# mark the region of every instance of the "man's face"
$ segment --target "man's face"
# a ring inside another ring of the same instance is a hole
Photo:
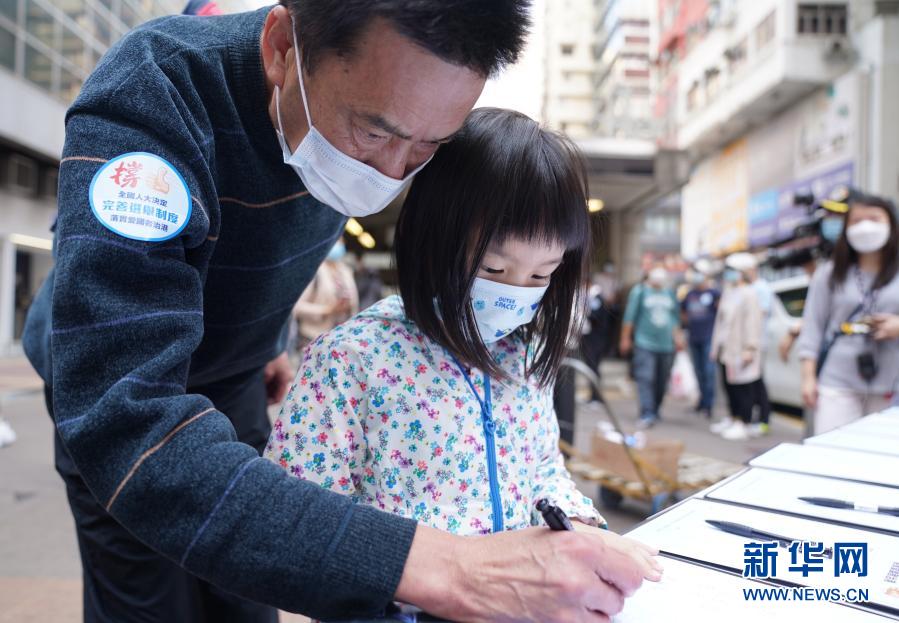
[[[483,89],[485,78],[470,70],[445,62],[401,35],[385,20],[374,20],[361,34],[352,53],[343,58],[330,51],[319,58],[312,73],[304,72],[304,83],[313,125],[335,147],[349,156],[371,166],[389,177],[400,179],[430,158],[442,142],[448,141],[461,126]],[[280,104],[285,136],[292,152],[309,131],[300,92],[295,56],[291,48],[283,53],[284,70]],[[291,28],[290,20],[285,11],[279,20],[286,23],[272,27]]]

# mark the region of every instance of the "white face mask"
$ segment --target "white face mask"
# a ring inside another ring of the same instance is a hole
[[[493,343],[511,333],[520,326],[530,323],[533,319],[540,302],[548,287],[528,287],[512,286],[476,277],[471,288],[471,302],[476,322],[482,339],[485,344]]]
[[[848,242],[853,249],[859,253],[871,253],[881,250],[887,242],[890,236],[890,228],[889,224],[867,220],[863,220],[847,228],[846,233]]]
[[[280,113],[280,90],[276,84],[274,92],[278,125],[278,136],[285,164],[290,165],[296,172],[311,195],[343,215],[350,217],[362,217],[381,211],[407,187],[416,173],[422,169],[430,159],[401,180],[394,179],[381,173],[372,167],[350,157],[336,148],[313,126],[308,106],[295,31],[294,32],[294,48],[301,92],[308,125],[308,132],[295,151],[291,152],[284,136]]]
[[[648,280],[651,285],[658,287],[664,286],[667,280],[668,276],[667,271],[661,268],[651,269],[648,276]]]

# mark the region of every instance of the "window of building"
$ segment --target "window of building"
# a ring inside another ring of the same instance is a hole
[[[73,101],[80,91],[82,83],[82,79],[77,75],[64,68],[60,68],[60,77],[59,94],[62,99],[66,101]]]
[[[729,48],[725,52],[725,57],[727,60],[730,73],[736,73],[743,65],[744,67],[747,58],[748,44],[748,37],[745,37],[737,43]]]
[[[573,55],[575,47],[574,44],[561,44],[560,49],[562,56],[569,56]]]
[[[56,197],[58,190],[58,168],[54,167],[48,167],[45,171],[43,178],[43,183],[41,193],[48,197]]]
[[[710,101],[717,97],[720,87],[720,69],[717,67],[710,67],[705,72],[706,101]]]
[[[14,23],[17,22],[18,12],[18,0],[0,0],[0,15],[4,16]]]
[[[848,15],[847,4],[800,4],[797,13],[797,33],[802,34],[810,34],[843,35],[847,34]]]
[[[30,45],[25,45],[25,78],[38,86],[47,90],[51,90],[52,86],[52,76],[53,70],[51,59],[46,55]]]
[[[13,33],[0,26],[0,65],[11,71],[15,71],[15,57],[16,39]]]
[[[7,182],[10,187],[21,192],[31,194],[35,194],[38,189],[38,164],[30,158],[19,154],[14,153],[9,155],[7,162]]]
[[[32,3],[28,3],[26,14],[26,28],[27,32],[46,45],[51,48],[55,46],[55,21],[50,13],[37,4]]]
[[[760,51],[764,49],[774,40],[776,32],[776,12],[772,11],[768,16],[761,21],[755,30],[755,37],[756,49]]]
[[[699,94],[700,90],[698,82],[694,82],[691,86],[687,94],[687,110],[692,111],[697,109],[699,105]]]

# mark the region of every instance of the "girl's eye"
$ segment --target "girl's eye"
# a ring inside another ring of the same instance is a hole
[[[499,274],[503,272],[505,272],[501,269],[496,269],[490,268],[486,266],[482,266],[482,270],[483,270],[489,274]]]
[[[545,280],[549,279],[552,275],[538,275],[534,274],[536,275],[532,275],[532,278],[539,280]]]

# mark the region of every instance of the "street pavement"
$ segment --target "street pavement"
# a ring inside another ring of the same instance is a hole
[[[12,425],[19,438],[14,444],[0,449],[0,611],[0,623],[24,623],[50,621],[58,623],[74,623],[81,620],[80,567],[73,525],[61,480],[54,471],[52,456],[52,423],[43,404],[40,381],[23,358],[0,359],[0,415]],[[667,401],[662,410],[662,422],[651,431],[652,436],[683,440],[688,452],[740,463],[782,442],[797,442],[803,437],[801,423],[795,418],[777,415],[772,419],[771,435],[742,442],[725,441],[709,432],[707,421],[691,412],[689,405]],[[604,394],[624,424],[632,429],[636,421],[637,411],[633,389],[620,362],[609,362],[603,365]],[[649,505],[626,499],[618,510],[601,509],[613,530],[623,533],[647,517]],[[589,452],[591,434],[604,416],[600,407],[581,404],[577,415],[575,445],[584,452]],[[581,483],[583,492],[598,500],[597,487],[591,483]],[[303,617],[283,615],[282,622],[306,621]]]

